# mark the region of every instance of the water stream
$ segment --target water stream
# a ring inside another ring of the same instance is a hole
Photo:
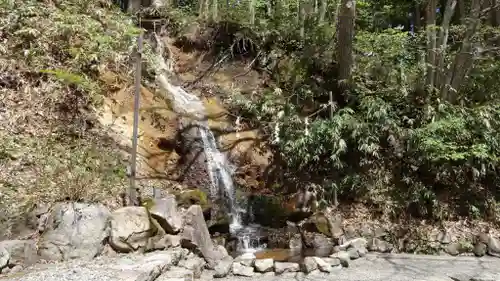
[[[232,178],[232,167],[225,155],[219,151],[216,139],[208,124],[205,107],[202,101],[196,96],[187,92],[179,86],[172,85],[169,81],[167,76],[170,71],[164,59],[159,55],[156,62],[157,70],[157,80],[162,88],[172,95],[174,110],[179,113],[188,114],[193,117],[194,123],[198,129],[202,141],[207,162],[207,168],[212,185],[210,190],[212,198],[216,198],[221,194],[225,194],[227,199],[230,213],[230,233],[238,238],[238,251],[243,252],[254,252],[265,248],[265,244],[261,244],[258,233],[259,225],[243,225],[241,216],[245,209],[240,206],[235,198],[235,193],[234,184]]]

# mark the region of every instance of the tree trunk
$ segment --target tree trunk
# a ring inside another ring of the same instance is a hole
[[[440,32],[439,36],[438,43],[439,48],[436,54],[435,62],[436,68],[436,73],[435,82],[436,88],[441,89],[443,83],[445,79],[445,71],[444,67],[446,51],[449,32],[449,28],[450,24],[457,2],[457,0],[447,0],[446,4],[442,23],[440,28]]]
[[[426,62],[427,66],[426,77],[426,85],[431,91],[434,87],[435,68],[436,48],[436,16],[437,0],[428,0],[426,11],[426,17],[427,39],[427,57]]]
[[[249,3],[250,19],[250,24],[253,25],[255,24],[256,11],[255,8],[256,4],[256,0],[250,0]]]
[[[346,89],[350,81],[353,62],[353,47],[355,23],[355,17],[356,1],[352,0],[341,0],[337,25],[337,48],[338,66],[339,72],[338,76],[339,84],[341,89]]]
[[[328,6],[328,0],[321,0],[321,4],[319,12],[318,21],[319,24],[322,24],[324,22],[327,8]]]
[[[299,13],[300,34],[300,38],[304,38],[305,34],[305,30],[306,12],[306,4],[305,2],[301,2],[300,4]]]
[[[455,57],[453,64],[448,73],[447,80],[442,89],[441,95],[443,99],[451,103],[455,103],[458,91],[463,82],[465,77],[472,67],[474,58],[473,52],[473,47],[471,39],[476,32],[477,28],[480,23],[481,0],[473,0],[470,15],[470,20],[465,37],[459,52]]]
[[[212,0],[212,11],[211,16],[212,14],[212,19],[215,23],[218,19],[218,0]]]

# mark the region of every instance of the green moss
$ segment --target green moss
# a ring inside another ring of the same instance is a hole
[[[328,224],[328,219],[321,213],[316,213],[311,219],[313,220],[314,224],[319,232],[327,236],[331,236],[330,230]]]
[[[183,206],[198,205],[200,205],[204,211],[210,208],[211,207],[211,203],[206,193],[199,189],[192,189],[190,190],[181,192],[176,194],[176,198],[179,204]]]

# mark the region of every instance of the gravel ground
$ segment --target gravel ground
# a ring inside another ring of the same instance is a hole
[[[272,274],[259,274],[252,277],[240,277],[232,276],[216,280],[226,281],[322,281],[328,280],[345,281],[468,281],[473,277],[478,281],[500,281],[500,259],[496,258],[451,257],[443,256],[389,255],[371,254],[363,258],[351,262],[350,268],[337,269],[330,274],[314,273],[306,276],[301,273],[285,274],[277,277]],[[171,263],[174,257],[172,252],[156,252],[144,255],[123,255],[112,258],[103,257],[90,261],[77,260],[64,263],[39,265],[21,272],[4,277],[0,277],[0,280],[19,281],[144,281],[140,278],[146,273],[151,272],[154,267]],[[177,267],[173,267],[155,280],[160,281],[184,281],[189,271]],[[212,276],[213,272],[205,271],[199,281],[215,280]]]

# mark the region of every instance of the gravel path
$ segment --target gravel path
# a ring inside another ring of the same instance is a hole
[[[322,281],[330,280],[343,281],[450,281],[470,281],[473,276],[475,281],[500,281],[500,258],[486,258],[435,256],[421,256],[400,254],[396,255],[369,254],[365,257],[351,262],[350,268],[337,269],[331,274],[314,273],[307,276],[301,273],[286,274],[279,276],[272,274],[259,274],[252,277],[240,277],[232,276],[222,279],[215,279],[211,277],[213,272],[205,271],[199,281],[217,280],[226,281]],[[115,281],[184,281],[189,274],[188,270],[176,267],[172,267],[156,279],[147,279],[155,267],[161,267],[172,262],[176,257],[176,252],[156,252],[144,255],[122,255],[114,258],[104,257],[89,261],[74,260],[70,262],[55,264],[38,265],[27,270],[4,277],[0,277],[1,281]]]

